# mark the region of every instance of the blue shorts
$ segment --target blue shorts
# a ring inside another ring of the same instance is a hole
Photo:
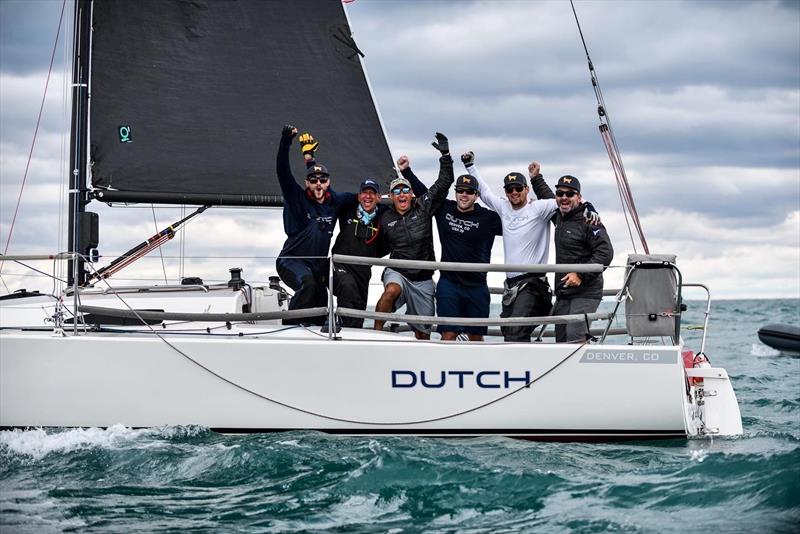
[[[463,286],[452,282],[441,276],[436,287],[436,304],[438,316],[443,317],[488,318],[490,307],[490,295],[488,286],[484,285],[476,286]],[[487,331],[487,326],[474,326],[444,325],[440,324],[436,330],[440,333],[447,331],[451,332],[486,335]]]

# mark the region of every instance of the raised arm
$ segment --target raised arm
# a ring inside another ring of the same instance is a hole
[[[436,141],[431,144],[441,153],[440,162],[440,169],[438,178],[429,189],[427,195],[422,199],[430,198],[430,211],[432,212],[439,208],[446,198],[449,190],[455,180],[453,166],[453,161],[449,151],[449,142],[446,135],[436,132]]]
[[[533,161],[528,168],[529,172],[530,186],[531,192],[535,195],[536,199],[553,199],[555,196],[552,190],[547,184],[540,171],[540,163]]]
[[[475,158],[474,153],[471,151],[462,154],[461,159],[468,173],[477,180],[479,186],[480,200],[484,202],[486,206],[499,213],[504,199],[495,195],[486,183],[482,179],[475,165]]]
[[[398,168],[404,178],[405,178],[410,182],[414,195],[419,198],[426,194],[428,192],[428,188],[423,184],[413,172],[410,167],[410,161],[406,155],[402,155],[397,161]]]
[[[282,130],[277,157],[276,167],[278,179],[283,195],[286,200],[292,199],[304,191],[296,181],[292,173],[289,161],[289,147],[291,146],[292,140],[297,133],[297,128],[291,125],[285,125]]]

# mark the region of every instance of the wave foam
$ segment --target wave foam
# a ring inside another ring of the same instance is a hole
[[[136,430],[120,425],[115,425],[106,429],[94,428],[83,428],[54,432],[49,432],[42,429],[4,431],[0,433],[0,446],[15,454],[28,456],[35,460],[39,460],[54,452],[62,453],[94,447],[101,447],[114,448],[138,438],[151,432],[150,430]]]
[[[759,343],[753,343],[751,350],[750,355],[755,356],[777,356],[781,354],[780,351]]]

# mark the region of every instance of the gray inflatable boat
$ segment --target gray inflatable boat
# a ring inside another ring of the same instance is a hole
[[[784,352],[793,352],[800,353],[800,327],[783,324],[771,324],[763,327],[758,330],[758,336],[761,342],[771,347]]]

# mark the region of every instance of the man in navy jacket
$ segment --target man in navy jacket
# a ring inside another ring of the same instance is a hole
[[[283,222],[287,237],[276,263],[276,269],[283,282],[295,291],[289,303],[289,310],[301,309],[327,306],[328,262],[327,257],[336,220],[344,211],[355,207],[358,202],[356,195],[349,193],[337,193],[330,188],[330,176],[326,168],[314,161],[314,154],[319,144],[310,134],[300,135],[301,147],[307,166],[307,174],[304,188],[299,185],[292,174],[289,162],[289,148],[298,131],[294,126],[287,125],[283,128],[277,156],[277,174],[284,199]],[[285,320],[283,324],[323,324],[325,316]]]

